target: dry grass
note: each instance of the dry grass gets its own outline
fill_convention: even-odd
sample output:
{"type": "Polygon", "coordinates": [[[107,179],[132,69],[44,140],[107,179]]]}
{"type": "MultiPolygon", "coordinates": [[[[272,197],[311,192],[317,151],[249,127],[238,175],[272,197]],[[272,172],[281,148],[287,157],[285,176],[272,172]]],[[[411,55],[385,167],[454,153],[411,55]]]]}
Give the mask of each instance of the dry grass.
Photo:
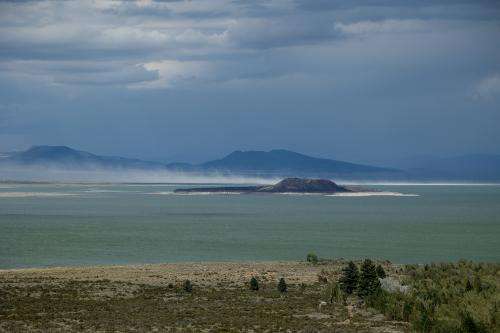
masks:
{"type": "Polygon", "coordinates": [[[339,261],[318,265],[297,262],[279,263],[232,263],[184,264],[58,269],[0,271],[0,331],[10,332],[25,331],[43,332],[92,331],[112,332],[117,331],[192,331],[231,332],[235,331],[254,332],[403,332],[408,325],[394,321],[389,321],[372,309],[365,309],[354,297],[346,304],[329,304],[318,311],[318,303],[324,299],[326,284],[318,276],[337,274],[343,263],[339,261]],[[257,276],[261,287],[259,291],[250,291],[247,285],[251,276],[257,276]],[[277,291],[277,280],[284,276],[288,284],[288,292],[283,294],[277,291]],[[186,278],[194,282],[193,293],[184,292],[181,284],[186,278]]]}

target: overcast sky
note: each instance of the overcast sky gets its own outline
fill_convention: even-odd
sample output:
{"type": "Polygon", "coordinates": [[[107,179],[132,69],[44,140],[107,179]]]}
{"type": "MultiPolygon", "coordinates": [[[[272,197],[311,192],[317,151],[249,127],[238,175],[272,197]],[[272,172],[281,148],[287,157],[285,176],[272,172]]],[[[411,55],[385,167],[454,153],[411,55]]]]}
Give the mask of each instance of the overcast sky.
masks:
{"type": "Polygon", "coordinates": [[[0,151],[17,150],[40,144],[64,145],[101,154],[129,156],[153,160],[197,162],[222,156],[234,150],[285,148],[313,155],[366,163],[389,164],[402,157],[427,154],[449,156],[470,153],[500,153],[500,1],[424,0],[369,0],[365,1],[309,0],[283,1],[208,0],[202,1],[97,1],[0,1],[0,151]]]}

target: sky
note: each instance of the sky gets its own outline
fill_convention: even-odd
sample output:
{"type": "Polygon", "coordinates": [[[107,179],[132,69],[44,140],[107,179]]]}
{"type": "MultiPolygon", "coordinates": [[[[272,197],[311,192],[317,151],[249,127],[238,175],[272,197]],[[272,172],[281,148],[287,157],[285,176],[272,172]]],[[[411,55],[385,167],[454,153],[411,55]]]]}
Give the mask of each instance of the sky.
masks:
{"type": "Polygon", "coordinates": [[[316,156],[389,166],[399,159],[422,155],[449,156],[473,153],[500,154],[500,1],[428,0],[351,0],[247,1],[243,0],[139,1],[0,1],[0,151],[22,150],[34,145],[63,145],[104,155],[115,155],[167,162],[177,161],[198,162],[221,157],[235,150],[288,149],[316,156]]]}

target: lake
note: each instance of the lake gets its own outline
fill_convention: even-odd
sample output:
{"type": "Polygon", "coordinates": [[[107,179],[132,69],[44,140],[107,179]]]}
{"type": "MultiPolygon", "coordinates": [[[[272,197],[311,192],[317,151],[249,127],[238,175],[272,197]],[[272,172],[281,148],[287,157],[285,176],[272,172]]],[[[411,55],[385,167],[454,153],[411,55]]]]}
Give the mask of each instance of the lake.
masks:
{"type": "Polygon", "coordinates": [[[390,260],[397,263],[429,262],[457,260],[461,258],[484,261],[500,261],[500,185],[379,185],[371,187],[388,193],[384,196],[341,196],[264,194],[226,195],[173,195],[172,190],[186,185],[164,184],[0,184],[0,268],[149,263],[191,261],[241,261],[302,260],[311,250],[324,258],[362,258],[367,257],[390,260]]]}

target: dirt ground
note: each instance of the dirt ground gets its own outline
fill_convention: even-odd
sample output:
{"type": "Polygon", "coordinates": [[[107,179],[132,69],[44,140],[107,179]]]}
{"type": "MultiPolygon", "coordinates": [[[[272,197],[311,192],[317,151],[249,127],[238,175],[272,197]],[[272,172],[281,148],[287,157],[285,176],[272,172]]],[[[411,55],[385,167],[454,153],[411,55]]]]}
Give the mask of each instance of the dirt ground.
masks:
{"type": "MultiPolygon", "coordinates": [[[[0,270],[0,332],[145,332],[149,331],[166,332],[378,332],[404,332],[408,330],[406,323],[390,321],[376,311],[365,307],[354,296],[345,304],[330,303],[326,293],[329,281],[335,280],[346,262],[340,261],[327,262],[315,265],[304,262],[185,263],[145,265],[5,270],[0,270]],[[283,293],[276,290],[279,278],[284,278],[288,286],[287,292],[283,293]],[[256,277],[260,287],[258,291],[249,290],[250,277],[256,277]],[[185,280],[190,280],[194,286],[192,292],[186,292],[183,287],[185,280]]],[[[396,266],[385,263],[386,272],[394,274],[398,271],[396,266]]]]}

